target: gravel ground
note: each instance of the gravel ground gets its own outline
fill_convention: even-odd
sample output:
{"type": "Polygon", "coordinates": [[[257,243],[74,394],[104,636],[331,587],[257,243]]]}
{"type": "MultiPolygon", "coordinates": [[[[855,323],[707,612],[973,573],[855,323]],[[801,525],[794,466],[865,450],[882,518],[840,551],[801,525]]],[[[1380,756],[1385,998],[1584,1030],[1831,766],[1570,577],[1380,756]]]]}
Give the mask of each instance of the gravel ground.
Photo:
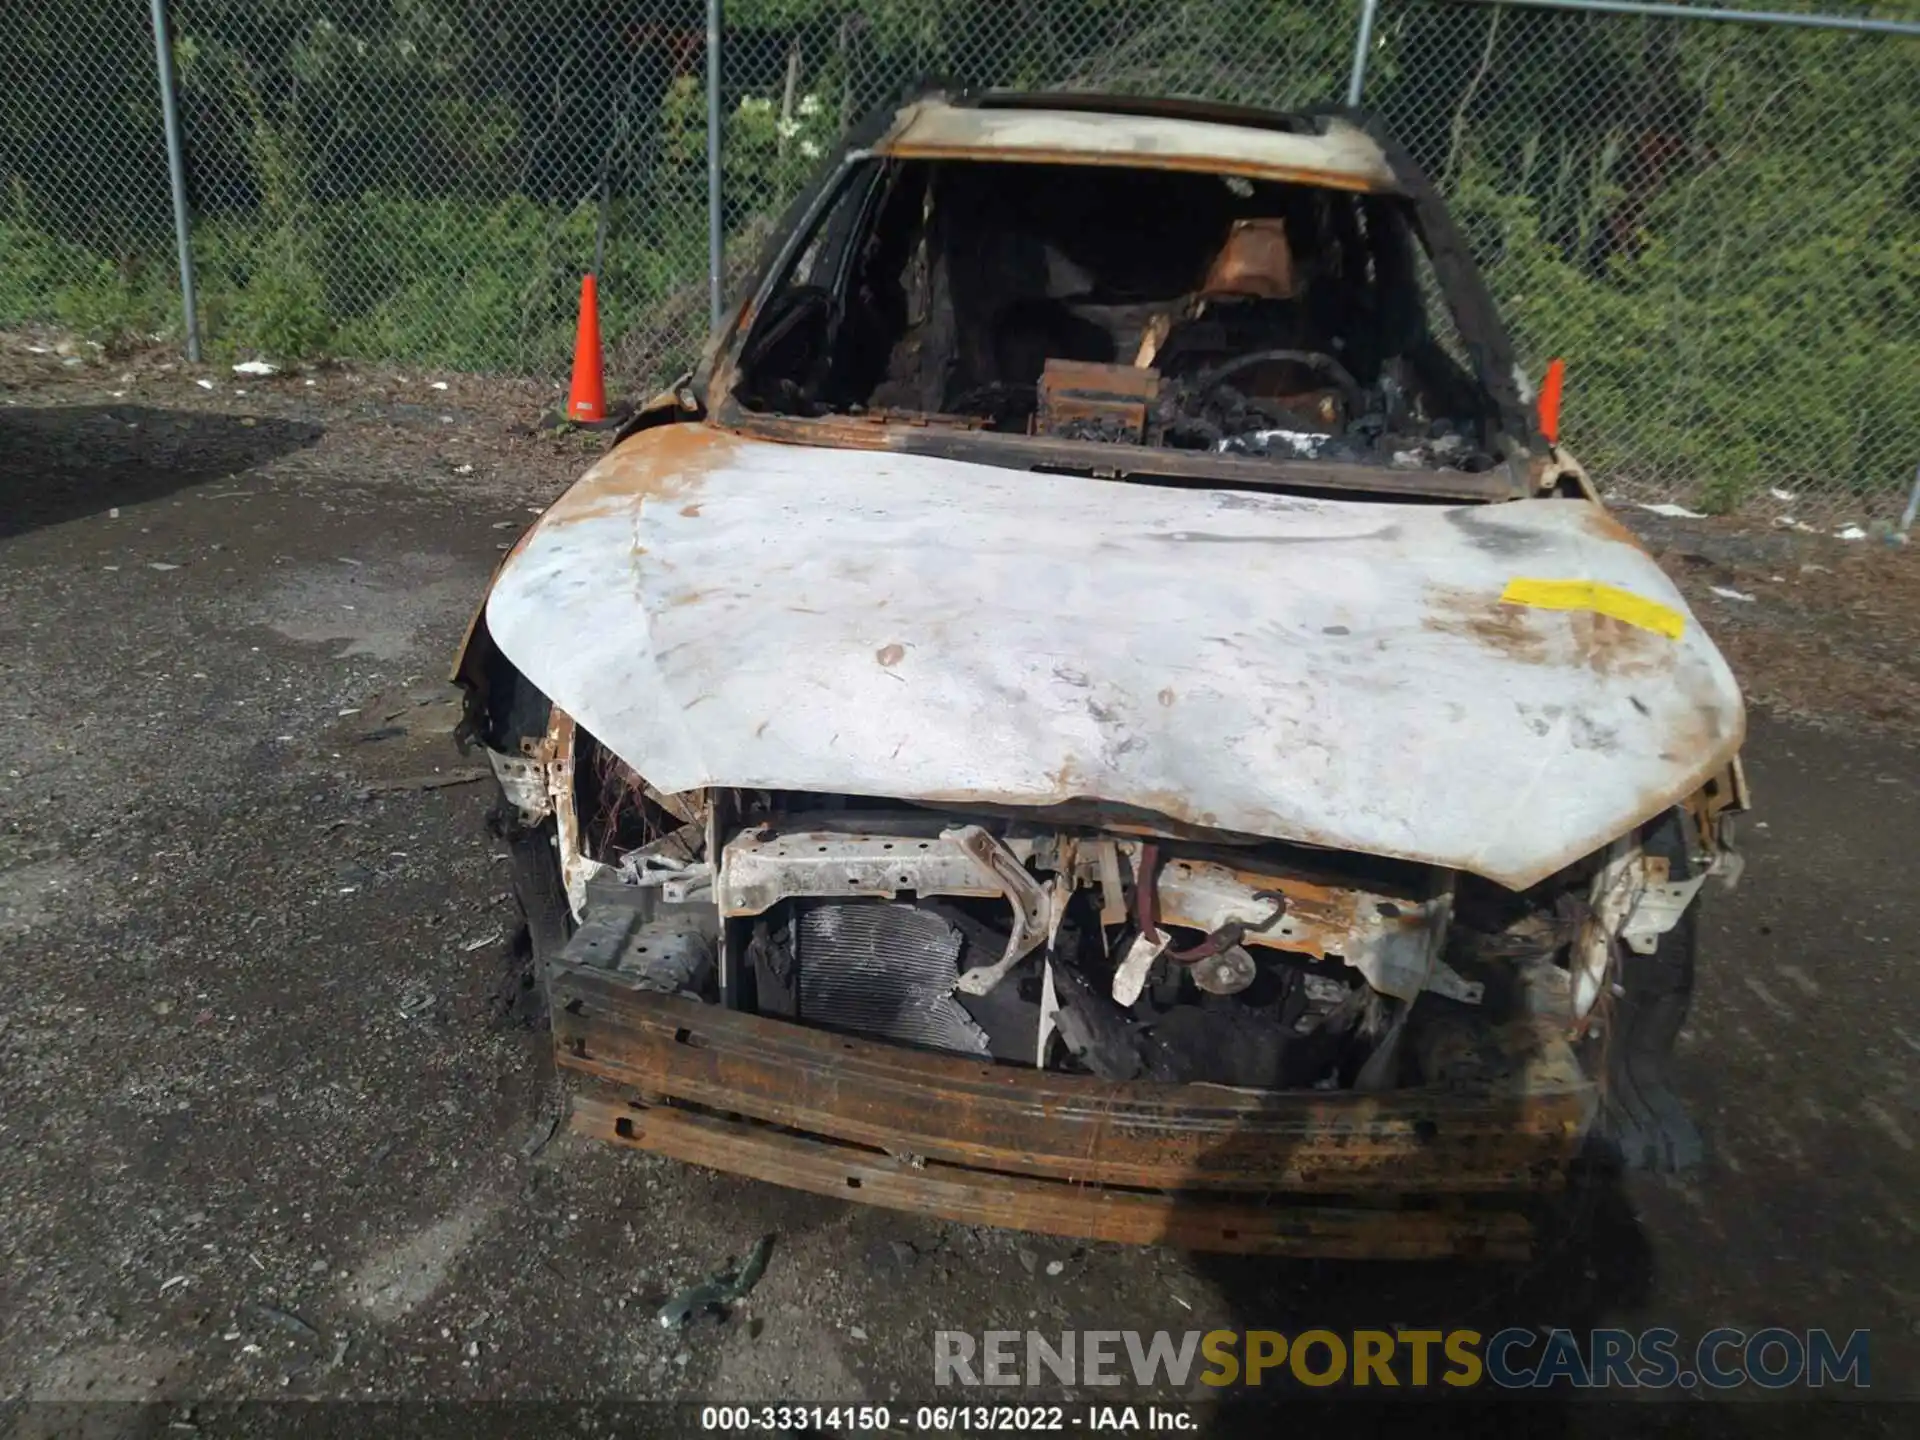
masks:
{"type": "MultiPolygon", "coordinates": [[[[556,1101],[538,1036],[512,1019],[515,963],[502,866],[481,825],[488,792],[452,747],[446,665],[498,554],[599,446],[537,429],[549,390],[424,373],[321,372],[255,381],[172,365],[40,354],[0,336],[0,704],[11,741],[0,767],[0,937],[9,985],[0,1031],[0,1399],[174,1401],[153,1433],[201,1423],[186,1405],[257,1398],[895,1401],[929,1398],[933,1329],[1621,1325],[1871,1328],[1874,1394],[1918,1398],[1920,1049],[1910,858],[1920,849],[1920,764],[1899,733],[1916,711],[1920,569],[1908,551],[1632,516],[1698,601],[1757,700],[1748,757],[1757,800],[1742,888],[1707,898],[1701,996],[1680,1050],[1679,1082],[1717,1149],[1705,1174],[1599,1191],[1588,1226],[1526,1268],[1256,1262],[1050,1241],[820,1200],[547,1133],[556,1101]],[[765,1280],[731,1320],[669,1335],[653,1321],[661,1300],[770,1232],[779,1238],[765,1280]]],[[[1528,1414],[1529,1429],[1599,1434],[1613,1414],[1580,1404],[1528,1414]]]]}

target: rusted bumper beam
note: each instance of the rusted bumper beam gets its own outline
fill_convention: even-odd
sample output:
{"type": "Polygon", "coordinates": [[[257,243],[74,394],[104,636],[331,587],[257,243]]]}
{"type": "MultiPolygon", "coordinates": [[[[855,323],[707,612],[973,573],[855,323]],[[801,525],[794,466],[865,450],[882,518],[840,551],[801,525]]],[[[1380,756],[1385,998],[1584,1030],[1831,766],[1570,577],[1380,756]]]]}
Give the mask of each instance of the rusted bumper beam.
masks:
{"type": "Polygon", "coordinates": [[[1594,1090],[1574,1066],[1533,1066],[1505,1093],[1410,1090],[1380,1094],[1250,1091],[1210,1085],[1121,1083],[916,1051],[630,988],[598,970],[564,966],[551,979],[558,1063],[614,1084],[834,1140],[975,1168],[1072,1182],[1153,1189],[1328,1194],[1532,1194],[1557,1184],[1593,1118],[1594,1090]]]}
{"type": "Polygon", "coordinates": [[[1174,1194],[1105,1188],[978,1171],[930,1161],[915,1167],[885,1154],[688,1111],[577,1095],[572,1126],[580,1133],[680,1160],[815,1193],[958,1221],[1123,1243],[1166,1245],[1182,1249],[1306,1258],[1391,1259],[1475,1258],[1526,1259],[1532,1234],[1525,1216],[1512,1210],[1413,1210],[1237,1203],[1174,1194]]]}

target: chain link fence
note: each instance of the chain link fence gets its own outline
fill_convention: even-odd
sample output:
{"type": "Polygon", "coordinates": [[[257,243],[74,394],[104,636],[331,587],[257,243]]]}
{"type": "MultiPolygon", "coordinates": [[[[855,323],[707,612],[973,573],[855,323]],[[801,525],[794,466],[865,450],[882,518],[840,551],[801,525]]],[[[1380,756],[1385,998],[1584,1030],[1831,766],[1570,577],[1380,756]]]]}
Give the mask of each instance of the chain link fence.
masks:
{"type": "Polygon", "coordinates": [[[1446,191],[1535,378],[1553,354],[1567,359],[1567,441],[1612,494],[1721,509],[1749,504],[1788,520],[1848,523],[1897,510],[1920,465],[1920,105],[1920,40],[1894,35],[1425,0],[1382,0],[1363,97],[1446,191]]]}
{"type": "MultiPolygon", "coordinates": [[[[1449,193],[1536,378],[1550,355],[1568,360],[1567,440],[1615,494],[1722,509],[1755,504],[1825,525],[1895,511],[1920,459],[1920,41],[1910,37],[1447,0],[1377,0],[1360,92],[1449,193]]],[[[688,367],[708,329],[705,0],[170,0],[203,328],[216,357],[343,355],[488,372],[563,373],[581,273],[597,270],[613,377],[638,392],[688,367]]],[[[1284,108],[1341,99],[1353,66],[1361,0],[1024,0],[1014,8],[951,0],[730,0],[721,54],[723,268],[735,282],[772,232],[781,209],[852,121],[917,81],[1195,96],[1284,108]]],[[[0,323],[54,320],[103,344],[182,333],[151,28],[134,0],[42,0],[0,30],[0,323]]]]}
{"type": "MultiPolygon", "coordinates": [[[[207,333],[230,349],[273,356],[334,353],[478,370],[552,372],[568,355],[581,274],[598,263],[607,332],[620,338],[648,331],[664,302],[705,278],[704,106],[684,93],[703,63],[704,26],[662,3],[485,3],[427,0],[172,0],[182,113],[193,188],[195,246],[207,333]]],[[[655,339],[649,369],[670,371],[693,354],[701,327],[683,322],[655,339]]]]}
{"type": "Polygon", "coordinates": [[[11,8],[0,28],[0,280],[0,323],[36,320],[54,321],[82,334],[117,338],[127,330],[156,331],[178,310],[168,178],[152,35],[143,9],[91,0],[45,0],[30,6],[11,8]]]}

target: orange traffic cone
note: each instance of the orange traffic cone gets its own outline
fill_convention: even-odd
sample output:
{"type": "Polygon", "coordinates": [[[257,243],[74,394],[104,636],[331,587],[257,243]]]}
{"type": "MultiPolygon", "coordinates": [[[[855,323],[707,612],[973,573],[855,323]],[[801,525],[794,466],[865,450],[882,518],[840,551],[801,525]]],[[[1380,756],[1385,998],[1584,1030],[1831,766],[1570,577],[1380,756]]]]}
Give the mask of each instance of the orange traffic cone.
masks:
{"type": "Polygon", "coordinates": [[[602,357],[597,311],[596,277],[587,273],[582,282],[575,352],[567,409],[567,419],[581,423],[598,423],[606,418],[602,357]]]}
{"type": "Polygon", "coordinates": [[[1537,402],[1537,409],[1540,431],[1549,442],[1557,443],[1559,431],[1565,369],[1564,359],[1554,358],[1548,365],[1537,402]]]}

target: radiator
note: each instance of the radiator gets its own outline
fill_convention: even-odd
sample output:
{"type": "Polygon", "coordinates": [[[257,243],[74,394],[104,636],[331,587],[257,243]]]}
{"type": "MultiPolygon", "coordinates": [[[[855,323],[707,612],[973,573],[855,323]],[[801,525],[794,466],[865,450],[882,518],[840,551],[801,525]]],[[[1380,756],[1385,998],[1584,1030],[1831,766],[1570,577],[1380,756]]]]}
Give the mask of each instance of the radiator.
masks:
{"type": "Polygon", "coordinates": [[[982,1056],[988,1055],[987,1037],[952,994],[963,940],[960,932],[941,917],[910,905],[871,902],[821,905],[804,910],[798,925],[799,1018],[811,1024],[928,1048],[982,1056]]]}

